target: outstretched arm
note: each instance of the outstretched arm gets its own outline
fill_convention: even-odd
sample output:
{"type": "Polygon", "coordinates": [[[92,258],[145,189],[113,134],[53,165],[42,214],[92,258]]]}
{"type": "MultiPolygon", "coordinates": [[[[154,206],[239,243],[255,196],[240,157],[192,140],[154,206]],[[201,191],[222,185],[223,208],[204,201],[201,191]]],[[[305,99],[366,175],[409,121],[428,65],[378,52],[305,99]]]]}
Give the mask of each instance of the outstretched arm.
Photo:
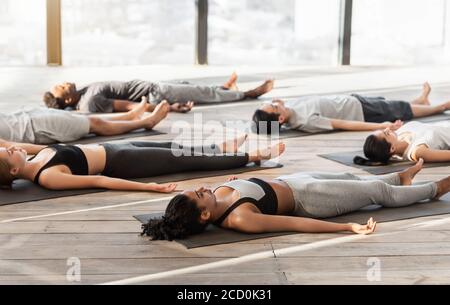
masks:
{"type": "MultiPolygon", "coordinates": [[[[134,109],[134,108],[139,106],[139,103],[134,102],[127,100],[114,100],[113,102],[113,106],[114,112],[127,112],[134,109]]],[[[155,109],[155,105],[148,103],[147,102],[146,108],[146,112],[151,112],[155,109]]]]}
{"type": "Polygon", "coordinates": [[[428,148],[426,145],[420,145],[415,151],[412,155],[413,160],[418,160],[422,157],[425,162],[449,162],[450,160],[450,150],[437,150],[428,148]]]}
{"type": "Polygon", "coordinates": [[[388,128],[395,130],[402,126],[402,121],[397,121],[394,123],[389,122],[381,123],[375,123],[355,121],[332,119],[331,118],[331,122],[333,129],[336,129],[352,131],[372,131],[381,129],[388,128]]]}
{"type": "Polygon", "coordinates": [[[369,234],[375,231],[376,224],[371,217],[366,225],[352,224],[354,223],[343,224],[324,221],[308,218],[291,216],[269,215],[249,212],[232,218],[230,224],[236,229],[243,232],[250,233],[278,232],[289,231],[309,233],[330,233],[346,231],[361,234],[369,234]]]}
{"type": "Polygon", "coordinates": [[[47,146],[24,143],[8,142],[10,141],[2,140],[0,138],[0,147],[9,148],[7,147],[15,146],[24,149],[27,153],[32,155],[35,154],[39,153],[40,151],[46,147],[47,146]]]}
{"type": "Polygon", "coordinates": [[[152,192],[171,193],[176,189],[177,185],[173,184],[142,183],[138,182],[104,176],[98,175],[89,175],[85,176],[68,174],[49,170],[48,171],[44,171],[40,178],[40,184],[48,189],[59,190],[75,189],[96,188],[100,188],[113,190],[130,191],[143,191],[152,192]]]}

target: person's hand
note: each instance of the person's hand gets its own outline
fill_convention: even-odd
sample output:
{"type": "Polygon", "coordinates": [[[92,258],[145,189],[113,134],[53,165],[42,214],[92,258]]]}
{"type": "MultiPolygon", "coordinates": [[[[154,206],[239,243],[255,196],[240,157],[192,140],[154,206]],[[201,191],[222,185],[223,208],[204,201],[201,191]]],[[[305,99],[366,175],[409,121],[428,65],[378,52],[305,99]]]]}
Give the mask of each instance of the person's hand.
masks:
{"type": "Polygon", "coordinates": [[[170,105],[170,109],[172,112],[185,113],[191,111],[194,105],[194,102],[190,101],[184,104],[178,103],[176,103],[170,105]]]}
{"type": "Polygon", "coordinates": [[[164,193],[171,193],[176,190],[177,184],[172,183],[164,184],[150,183],[146,185],[148,185],[149,191],[164,193]]]}
{"type": "Polygon", "coordinates": [[[399,120],[397,120],[393,123],[389,122],[384,123],[384,128],[388,128],[393,131],[397,130],[398,129],[403,126],[403,121],[399,120]]]}
{"type": "Polygon", "coordinates": [[[358,234],[362,234],[364,235],[373,233],[375,231],[376,225],[377,223],[372,219],[374,218],[370,218],[367,223],[366,225],[362,225],[354,223],[350,223],[351,227],[351,232],[358,234]]]}
{"type": "Polygon", "coordinates": [[[8,148],[8,147],[12,145],[11,143],[5,140],[1,139],[0,140],[0,147],[8,148]]]}
{"type": "Polygon", "coordinates": [[[237,176],[230,176],[227,180],[228,182],[239,179],[237,176]]]}

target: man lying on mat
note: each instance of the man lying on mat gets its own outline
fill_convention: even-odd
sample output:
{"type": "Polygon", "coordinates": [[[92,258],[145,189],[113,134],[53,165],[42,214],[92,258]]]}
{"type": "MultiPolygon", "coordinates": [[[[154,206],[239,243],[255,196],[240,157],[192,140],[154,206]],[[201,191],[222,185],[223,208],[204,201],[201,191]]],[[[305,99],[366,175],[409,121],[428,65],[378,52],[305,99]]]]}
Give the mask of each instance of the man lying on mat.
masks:
{"type": "Polygon", "coordinates": [[[358,156],[354,157],[354,163],[362,165],[387,165],[391,159],[410,161],[415,161],[422,159],[426,162],[450,162],[450,121],[443,121],[441,122],[431,123],[427,124],[419,122],[409,122],[394,132],[388,129],[382,131],[378,131],[367,137],[364,146],[364,154],[368,159],[358,156]]]}
{"type": "Polygon", "coordinates": [[[39,108],[34,108],[26,110],[22,110],[9,114],[0,114],[0,138],[7,141],[41,144],[48,144],[58,142],[69,142],[78,140],[90,134],[95,134],[101,136],[110,136],[124,134],[136,130],[144,128],[149,130],[153,128],[162,120],[167,116],[170,107],[167,102],[160,103],[151,114],[145,114],[147,100],[144,98],[142,102],[129,112],[121,114],[95,115],[89,116],[55,109],[39,108]]]}
{"type": "Polygon", "coordinates": [[[425,82],[421,95],[411,102],[399,101],[390,101],[382,97],[370,97],[358,95],[321,96],[307,97],[285,103],[281,100],[275,100],[270,104],[265,104],[254,113],[253,117],[258,133],[266,133],[271,134],[274,126],[278,132],[281,126],[287,129],[297,130],[312,133],[334,130],[367,131],[389,128],[395,130],[402,126],[402,121],[439,114],[450,109],[450,101],[433,107],[428,98],[431,91],[430,85],[425,82]]]}
{"type": "Polygon", "coordinates": [[[365,225],[350,223],[346,224],[327,222],[318,219],[333,217],[352,212],[373,204],[377,204],[387,207],[402,207],[427,199],[437,199],[450,191],[450,176],[440,181],[417,185],[411,185],[413,177],[420,171],[423,163],[421,162],[403,172],[374,177],[359,177],[349,173],[340,174],[319,172],[299,173],[283,176],[270,180],[254,178],[243,180],[232,177],[213,191],[202,186],[194,191],[186,191],[174,197],[169,203],[162,219],[152,219],[143,226],[143,234],[150,236],[155,240],[161,239],[165,240],[182,239],[194,234],[200,233],[210,224],[247,233],[258,233],[290,231],[316,233],[347,231],[362,234],[372,233],[375,229],[376,223],[371,217],[365,225]]]}
{"type": "Polygon", "coordinates": [[[146,111],[150,112],[154,110],[155,106],[163,100],[167,100],[171,105],[171,111],[180,112],[187,112],[191,110],[194,103],[214,103],[240,101],[248,98],[253,99],[258,97],[270,91],[273,87],[273,80],[268,80],[262,85],[254,89],[245,92],[239,91],[236,84],[237,76],[234,72],[231,77],[226,83],[221,86],[203,86],[190,84],[186,82],[180,83],[159,83],[139,80],[135,80],[128,82],[110,82],[94,83],[82,88],[79,91],[74,83],[65,83],[54,87],[50,92],[46,92],[44,96],[44,101],[49,108],[64,109],[68,107],[87,113],[102,113],[123,112],[128,111],[136,107],[136,102],[140,101],[143,96],[148,97],[150,102],[147,106],[146,111]]]}
{"type": "Polygon", "coordinates": [[[243,167],[252,162],[259,162],[277,157],[284,152],[284,144],[280,143],[264,149],[258,149],[249,153],[238,153],[238,149],[246,141],[247,135],[216,145],[210,145],[199,147],[184,147],[175,143],[129,142],[114,144],[107,143],[100,145],[58,145],[44,146],[29,144],[12,144],[5,141],[0,148],[0,186],[5,187],[11,187],[15,179],[26,179],[49,189],[56,190],[95,188],[130,191],[148,191],[168,193],[173,192],[177,185],[171,184],[142,183],[126,180],[136,178],[148,178],[162,175],[193,171],[226,170],[243,167]],[[28,159],[28,154],[35,154],[34,158],[28,159]]]}

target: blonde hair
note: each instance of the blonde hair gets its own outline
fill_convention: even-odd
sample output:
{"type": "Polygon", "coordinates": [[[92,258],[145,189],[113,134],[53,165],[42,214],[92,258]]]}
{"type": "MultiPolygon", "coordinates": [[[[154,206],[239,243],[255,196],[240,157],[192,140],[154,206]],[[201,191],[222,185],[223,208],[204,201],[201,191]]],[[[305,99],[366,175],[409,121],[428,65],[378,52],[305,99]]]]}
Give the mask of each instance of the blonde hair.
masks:
{"type": "Polygon", "coordinates": [[[10,166],[5,160],[1,160],[0,158],[0,188],[11,188],[12,186],[13,180],[15,179],[13,175],[12,176],[10,172],[11,168],[10,166]]]}

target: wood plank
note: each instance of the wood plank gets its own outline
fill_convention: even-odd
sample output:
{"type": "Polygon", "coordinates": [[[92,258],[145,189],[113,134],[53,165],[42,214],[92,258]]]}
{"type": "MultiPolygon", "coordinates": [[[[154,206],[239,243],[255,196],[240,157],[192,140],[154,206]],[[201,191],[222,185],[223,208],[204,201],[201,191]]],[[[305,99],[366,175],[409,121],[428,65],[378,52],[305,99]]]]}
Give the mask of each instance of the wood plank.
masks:
{"type": "Polygon", "coordinates": [[[259,252],[272,251],[271,244],[241,244],[232,246],[228,245],[221,245],[191,249],[187,249],[175,242],[166,242],[163,244],[153,244],[107,245],[100,244],[96,246],[90,245],[68,245],[62,244],[57,247],[46,247],[29,245],[23,240],[21,244],[17,243],[13,247],[0,249],[0,259],[66,259],[70,257],[77,257],[81,259],[90,258],[152,258],[211,257],[232,258],[259,252]]]}

